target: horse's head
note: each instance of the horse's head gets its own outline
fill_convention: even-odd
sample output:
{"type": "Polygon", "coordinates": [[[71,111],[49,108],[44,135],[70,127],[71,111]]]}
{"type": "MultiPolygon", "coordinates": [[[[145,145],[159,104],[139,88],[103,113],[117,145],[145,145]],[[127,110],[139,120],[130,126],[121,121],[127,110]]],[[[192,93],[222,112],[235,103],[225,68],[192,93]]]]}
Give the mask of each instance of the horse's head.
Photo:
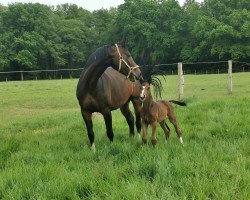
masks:
{"type": "Polygon", "coordinates": [[[111,57],[112,61],[111,65],[112,67],[128,77],[132,74],[134,75],[136,79],[140,80],[140,82],[143,82],[143,77],[142,79],[141,71],[128,50],[126,47],[125,41],[122,41],[111,46],[109,53],[109,54],[111,57]]]}
{"type": "Polygon", "coordinates": [[[139,96],[140,101],[143,101],[141,102],[145,101],[146,98],[151,95],[150,90],[150,84],[147,82],[143,82],[145,83],[142,83],[140,94],[140,98],[139,96]]]}

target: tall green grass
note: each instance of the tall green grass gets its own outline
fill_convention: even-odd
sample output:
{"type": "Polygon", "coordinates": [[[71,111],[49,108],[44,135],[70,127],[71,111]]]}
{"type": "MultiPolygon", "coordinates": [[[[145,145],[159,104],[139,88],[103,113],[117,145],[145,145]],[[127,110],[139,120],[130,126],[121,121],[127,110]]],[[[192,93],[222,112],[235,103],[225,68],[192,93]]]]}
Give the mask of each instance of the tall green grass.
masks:
{"type": "MultiPolygon", "coordinates": [[[[115,138],[112,144],[108,140],[104,123],[102,116],[97,116],[93,119],[97,152],[93,154],[90,150],[85,126],[81,117],[79,107],[75,95],[77,80],[26,81],[22,82],[0,82],[0,199],[130,199],[250,199],[250,158],[250,136],[250,100],[250,82],[249,73],[233,74],[233,95],[227,95],[227,75],[185,75],[185,86],[184,93],[188,106],[184,107],[174,106],[178,121],[183,131],[184,139],[184,147],[180,145],[172,125],[169,144],[165,143],[162,130],[158,127],[158,145],[154,149],[151,144],[143,145],[136,137],[131,139],[126,121],[119,110],[113,112],[113,122],[115,138]]],[[[177,99],[177,76],[168,76],[164,86],[163,98],[168,99],[177,99]]]]}

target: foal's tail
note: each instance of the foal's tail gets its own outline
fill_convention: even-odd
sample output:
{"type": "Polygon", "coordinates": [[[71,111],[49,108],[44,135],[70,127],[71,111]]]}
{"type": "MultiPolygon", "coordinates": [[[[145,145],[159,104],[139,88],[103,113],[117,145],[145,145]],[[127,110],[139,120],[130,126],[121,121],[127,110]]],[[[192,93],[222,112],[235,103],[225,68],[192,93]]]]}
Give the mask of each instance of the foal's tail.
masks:
{"type": "Polygon", "coordinates": [[[174,100],[169,100],[169,102],[182,106],[186,106],[188,105],[184,102],[182,102],[174,100]]]}

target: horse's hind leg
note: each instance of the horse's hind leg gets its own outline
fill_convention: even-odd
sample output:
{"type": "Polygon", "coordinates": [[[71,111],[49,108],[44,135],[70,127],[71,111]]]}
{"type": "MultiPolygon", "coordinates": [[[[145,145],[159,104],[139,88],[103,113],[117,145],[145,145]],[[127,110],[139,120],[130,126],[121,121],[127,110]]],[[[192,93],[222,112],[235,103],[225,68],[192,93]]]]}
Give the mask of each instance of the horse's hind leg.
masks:
{"type": "Polygon", "coordinates": [[[132,99],[132,102],[134,107],[136,118],[136,127],[139,138],[140,138],[141,128],[141,113],[142,103],[141,101],[136,99],[132,99]]]}
{"type": "Polygon", "coordinates": [[[166,123],[164,119],[161,123],[160,121],[160,125],[163,130],[164,131],[166,140],[168,141],[170,133],[170,129],[166,123]]]}
{"type": "Polygon", "coordinates": [[[107,135],[110,141],[113,142],[114,135],[113,133],[112,122],[112,118],[111,111],[109,110],[107,110],[103,112],[102,113],[104,117],[106,127],[107,135]]]}
{"type": "Polygon", "coordinates": [[[182,133],[180,128],[177,123],[176,118],[173,112],[170,117],[169,115],[169,118],[170,122],[174,125],[176,132],[179,138],[180,143],[183,144],[182,133]]]}
{"type": "Polygon", "coordinates": [[[127,123],[128,123],[130,132],[130,136],[134,136],[134,117],[131,112],[129,108],[129,100],[125,105],[120,108],[120,109],[122,113],[126,119],[127,123]]]}
{"type": "Polygon", "coordinates": [[[92,117],[92,113],[87,112],[82,109],[81,108],[81,113],[84,120],[87,128],[88,136],[90,142],[91,148],[94,152],[95,151],[94,136],[93,128],[92,117]]]}

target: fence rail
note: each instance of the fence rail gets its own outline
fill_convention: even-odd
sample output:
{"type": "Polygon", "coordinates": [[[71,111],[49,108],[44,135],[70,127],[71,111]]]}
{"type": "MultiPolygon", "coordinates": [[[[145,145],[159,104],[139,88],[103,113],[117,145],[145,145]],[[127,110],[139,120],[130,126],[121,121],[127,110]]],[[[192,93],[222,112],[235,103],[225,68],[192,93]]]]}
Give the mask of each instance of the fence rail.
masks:
{"type": "MultiPolygon", "coordinates": [[[[153,67],[157,67],[165,71],[166,74],[178,74],[178,94],[179,100],[183,100],[184,96],[184,75],[189,74],[195,74],[228,73],[228,94],[232,94],[232,72],[241,72],[250,71],[250,63],[237,61],[228,60],[230,61],[205,62],[185,63],[178,62],[180,63],[164,64],[157,64],[153,67]],[[190,67],[186,67],[191,65],[196,66],[198,65],[199,67],[203,65],[214,65],[212,64],[220,65],[224,64],[223,68],[217,66],[217,69],[213,68],[212,70],[206,67],[202,69],[198,69],[194,67],[196,69],[190,69],[190,67]],[[233,67],[233,65],[238,65],[238,67],[233,67]],[[185,67],[189,68],[189,69],[185,70],[185,67]],[[171,66],[171,71],[170,69],[171,66]]],[[[4,71],[0,72],[0,81],[18,80],[24,80],[24,74],[27,74],[25,78],[28,80],[32,79],[38,80],[38,77],[42,79],[52,79],[52,78],[56,79],[61,78],[59,79],[65,78],[80,77],[80,71],[84,68],[73,68],[71,69],[56,69],[34,70],[28,71],[24,70],[18,71],[4,71]],[[40,75],[45,72],[45,75],[40,75]],[[13,79],[13,75],[15,75],[14,77],[13,79]]]]}
{"type": "Polygon", "coordinates": [[[74,69],[62,69],[48,70],[38,70],[24,71],[25,70],[21,71],[12,71],[0,72],[0,74],[4,74],[19,73],[28,73],[43,72],[52,72],[67,71],[74,71],[83,70],[83,68],[76,68],[74,69]]]}

